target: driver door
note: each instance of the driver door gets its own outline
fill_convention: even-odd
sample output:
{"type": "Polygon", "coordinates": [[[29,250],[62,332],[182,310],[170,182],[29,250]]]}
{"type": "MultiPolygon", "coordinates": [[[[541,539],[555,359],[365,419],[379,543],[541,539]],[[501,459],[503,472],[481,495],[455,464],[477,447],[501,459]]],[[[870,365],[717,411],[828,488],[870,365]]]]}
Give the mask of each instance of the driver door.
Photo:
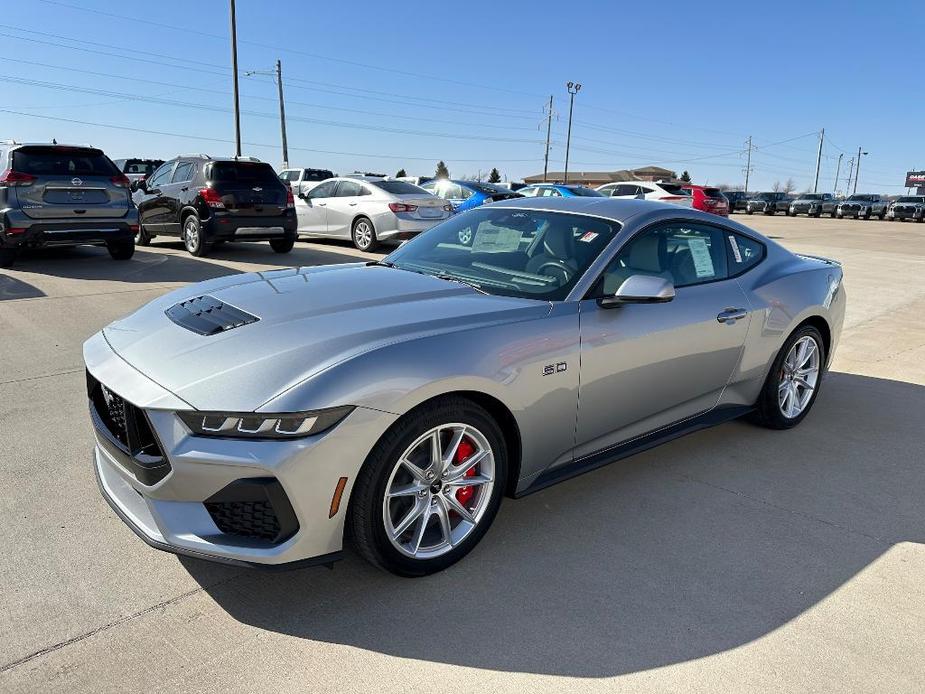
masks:
{"type": "Polygon", "coordinates": [[[713,409],[740,360],[750,317],[748,298],[735,280],[728,278],[725,233],[720,227],[682,222],[658,223],[626,243],[603,273],[601,295],[613,295],[625,279],[636,274],[663,277],[675,283],[676,297],[668,303],[631,303],[603,309],[593,297],[580,302],[581,358],[581,380],[575,456],[580,457],[713,409]]]}
{"type": "Polygon", "coordinates": [[[323,182],[306,193],[301,193],[295,199],[299,233],[322,235],[327,235],[327,206],[334,194],[338,182],[334,180],[323,182]]]}

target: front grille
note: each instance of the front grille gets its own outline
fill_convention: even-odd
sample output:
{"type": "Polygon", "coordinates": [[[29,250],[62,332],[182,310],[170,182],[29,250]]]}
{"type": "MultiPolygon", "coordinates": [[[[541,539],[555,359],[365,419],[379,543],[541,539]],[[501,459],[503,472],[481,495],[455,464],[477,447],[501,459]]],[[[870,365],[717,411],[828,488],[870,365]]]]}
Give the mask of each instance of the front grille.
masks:
{"type": "Polygon", "coordinates": [[[94,424],[101,430],[101,435],[109,441],[109,447],[130,470],[138,480],[147,485],[151,485],[162,479],[171,470],[170,466],[143,410],[130,403],[94,378],[88,371],[86,375],[88,396],[94,424]]]}
{"type": "Polygon", "coordinates": [[[274,478],[248,478],[234,481],[205,501],[204,506],[221,533],[250,539],[263,544],[279,544],[294,535],[299,526],[290,502],[279,481],[274,478]]]}

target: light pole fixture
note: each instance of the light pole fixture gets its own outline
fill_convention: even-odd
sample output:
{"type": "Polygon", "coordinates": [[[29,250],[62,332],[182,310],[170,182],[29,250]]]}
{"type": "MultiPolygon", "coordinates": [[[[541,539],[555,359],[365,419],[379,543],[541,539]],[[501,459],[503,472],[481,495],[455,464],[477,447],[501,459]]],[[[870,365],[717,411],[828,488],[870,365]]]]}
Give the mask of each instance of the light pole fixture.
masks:
{"type": "Polygon", "coordinates": [[[564,183],[568,183],[568,167],[570,144],[570,136],[571,132],[574,97],[580,90],[582,85],[579,83],[574,83],[570,81],[566,84],[570,97],[570,102],[567,135],[567,140],[565,156],[565,160],[564,183]]]}
{"type": "Polygon", "coordinates": [[[855,178],[854,183],[853,194],[857,193],[859,174],[862,154],[864,156],[868,155],[868,152],[864,151],[859,146],[855,170],[855,178]]]}

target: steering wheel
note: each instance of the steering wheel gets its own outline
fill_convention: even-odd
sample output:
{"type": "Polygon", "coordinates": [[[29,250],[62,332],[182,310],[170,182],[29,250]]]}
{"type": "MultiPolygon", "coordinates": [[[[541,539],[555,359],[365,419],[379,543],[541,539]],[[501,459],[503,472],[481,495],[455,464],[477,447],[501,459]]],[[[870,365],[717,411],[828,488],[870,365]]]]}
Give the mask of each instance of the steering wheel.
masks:
{"type": "Polygon", "coordinates": [[[571,274],[571,270],[562,264],[552,261],[546,261],[535,270],[535,274],[546,275],[558,279],[560,286],[568,282],[571,274]],[[547,273],[543,271],[547,268],[550,268],[556,271],[555,273],[547,273]]]}

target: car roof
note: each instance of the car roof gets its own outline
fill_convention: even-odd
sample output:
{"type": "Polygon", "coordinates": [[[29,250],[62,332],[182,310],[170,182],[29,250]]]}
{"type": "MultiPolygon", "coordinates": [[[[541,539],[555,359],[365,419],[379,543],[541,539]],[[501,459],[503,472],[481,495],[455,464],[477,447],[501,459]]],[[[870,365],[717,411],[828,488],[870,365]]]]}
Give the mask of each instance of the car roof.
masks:
{"type": "Polygon", "coordinates": [[[578,213],[599,216],[622,222],[640,213],[661,208],[674,211],[686,211],[688,208],[670,204],[643,200],[600,197],[522,197],[492,203],[491,208],[502,207],[549,210],[578,213]]]}

